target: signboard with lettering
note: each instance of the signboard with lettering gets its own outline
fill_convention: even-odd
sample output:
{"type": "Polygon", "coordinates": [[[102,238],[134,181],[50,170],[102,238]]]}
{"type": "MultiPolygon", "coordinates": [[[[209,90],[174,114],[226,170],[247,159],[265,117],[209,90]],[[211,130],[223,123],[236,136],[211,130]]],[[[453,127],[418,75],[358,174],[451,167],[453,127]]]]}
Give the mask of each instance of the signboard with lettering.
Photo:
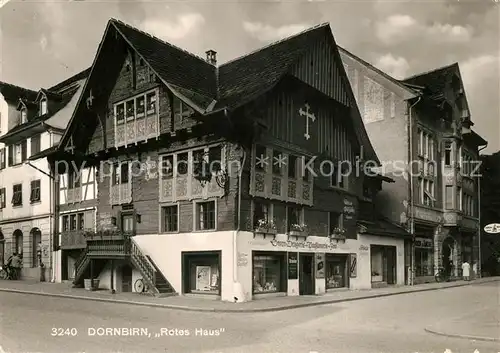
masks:
{"type": "Polygon", "coordinates": [[[325,278],[325,253],[317,253],[315,256],[315,264],[316,274],[316,278],[325,278]]]}
{"type": "Polygon", "coordinates": [[[344,199],[344,206],[343,211],[345,220],[352,220],[355,213],[355,208],[353,202],[347,199],[344,199]]]}
{"type": "Polygon", "coordinates": [[[337,244],[331,243],[324,243],[305,241],[280,241],[275,239],[270,241],[271,245],[275,247],[282,247],[298,249],[321,249],[332,250],[337,249],[337,244]]]}
{"type": "Polygon", "coordinates": [[[423,248],[432,249],[433,247],[433,239],[427,238],[422,238],[419,237],[415,238],[415,247],[418,248],[423,248]]]}
{"type": "Polygon", "coordinates": [[[244,253],[238,252],[237,261],[237,266],[240,267],[246,267],[248,264],[248,254],[244,253]]]}
{"type": "Polygon", "coordinates": [[[350,265],[350,269],[349,274],[350,272],[350,278],[356,278],[357,276],[357,254],[353,253],[351,253],[349,257],[350,257],[350,262],[349,260],[350,265]]]}
{"type": "Polygon", "coordinates": [[[298,253],[294,252],[289,252],[288,255],[288,279],[298,279],[298,253]]]}
{"type": "Polygon", "coordinates": [[[500,233],[500,224],[496,223],[491,223],[493,224],[489,224],[484,227],[484,231],[487,233],[492,234],[496,234],[500,233]]]}

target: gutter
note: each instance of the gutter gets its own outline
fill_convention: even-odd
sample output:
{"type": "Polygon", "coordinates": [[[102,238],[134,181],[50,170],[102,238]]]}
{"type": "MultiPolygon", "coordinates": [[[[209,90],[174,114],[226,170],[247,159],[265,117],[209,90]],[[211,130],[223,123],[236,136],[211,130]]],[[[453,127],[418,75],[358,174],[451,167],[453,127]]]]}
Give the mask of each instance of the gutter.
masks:
{"type": "MultiPolygon", "coordinates": [[[[482,270],[482,248],[481,244],[482,240],[482,235],[481,214],[481,180],[482,176],[481,174],[478,178],[478,221],[479,225],[478,236],[478,264],[477,269],[479,273],[478,274],[479,278],[481,278],[482,270]]],[[[478,149],[478,158],[479,156],[481,151],[488,147],[488,142],[486,142],[486,144],[482,147],[478,149]]]]}

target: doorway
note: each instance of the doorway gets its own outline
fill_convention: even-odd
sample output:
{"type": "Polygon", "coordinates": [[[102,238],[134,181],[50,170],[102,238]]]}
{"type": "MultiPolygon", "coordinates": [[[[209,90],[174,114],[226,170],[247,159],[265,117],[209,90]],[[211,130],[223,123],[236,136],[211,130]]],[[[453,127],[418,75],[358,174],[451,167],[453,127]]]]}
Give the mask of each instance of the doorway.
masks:
{"type": "Polygon", "coordinates": [[[314,295],[315,291],[314,280],[314,254],[306,253],[299,253],[299,295],[314,295]]]}
{"type": "Polygon", "coordinates": [[[122,271],[122,292],[132,292],[132,267],[127,264],[122,267],[121,273],[122,271]]]}
{"type": "Polygon", "coordinates": [[[378,284],[393,285],[397,283],[396,269],[397,263],[396,248],[395,246],[391,246],[371,245],[371,280],[372,284],[378,284]]]}

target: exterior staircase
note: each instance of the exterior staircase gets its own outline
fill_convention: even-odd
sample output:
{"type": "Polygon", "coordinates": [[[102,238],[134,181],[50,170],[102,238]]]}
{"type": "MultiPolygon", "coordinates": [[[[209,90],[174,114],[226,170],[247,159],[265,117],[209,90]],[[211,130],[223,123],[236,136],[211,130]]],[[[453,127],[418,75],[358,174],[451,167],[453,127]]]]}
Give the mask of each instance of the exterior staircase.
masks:
{"type": "Polygon", "coordinates": [[[87,238],[87,245],[75,263],[75,277],[73,283],[76,286],[83,286],[84,278],[90,278],[91,274],[91,262],[93,262],[92,274],[95,279],[104,268],[106,264],[109,260],[124,260],[128,262],[142,274],[142,279],[147,286],[149,292],[156,296],[168,296],[176,294],[174,289],[149,256],[143,254],[140,248],[134,240],[132,234],[114,232],[112,235],[98,235],[87,238]]]}

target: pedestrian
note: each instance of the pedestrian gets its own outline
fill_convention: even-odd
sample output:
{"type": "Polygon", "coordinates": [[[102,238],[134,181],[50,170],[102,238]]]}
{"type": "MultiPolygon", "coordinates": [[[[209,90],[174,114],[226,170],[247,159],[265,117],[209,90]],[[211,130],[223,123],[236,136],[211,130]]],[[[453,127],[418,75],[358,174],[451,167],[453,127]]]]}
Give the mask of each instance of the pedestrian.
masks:
{"type": "Polygon", "coordinates": [[[22,265],[22,261],[20,257],[17,253],[13,253],[11,260],[11,265],[13,269],[13,275],[14,273],[13,279],[17,280],[18,279],[20,278],[21,267],[22,265]]]}
{"type": "Polygon", "coordinates": [[[465,281],[469,281],[470,279],[470,265],[466,260],[462,265],[462,270],[463,278],[465,281]]]}

